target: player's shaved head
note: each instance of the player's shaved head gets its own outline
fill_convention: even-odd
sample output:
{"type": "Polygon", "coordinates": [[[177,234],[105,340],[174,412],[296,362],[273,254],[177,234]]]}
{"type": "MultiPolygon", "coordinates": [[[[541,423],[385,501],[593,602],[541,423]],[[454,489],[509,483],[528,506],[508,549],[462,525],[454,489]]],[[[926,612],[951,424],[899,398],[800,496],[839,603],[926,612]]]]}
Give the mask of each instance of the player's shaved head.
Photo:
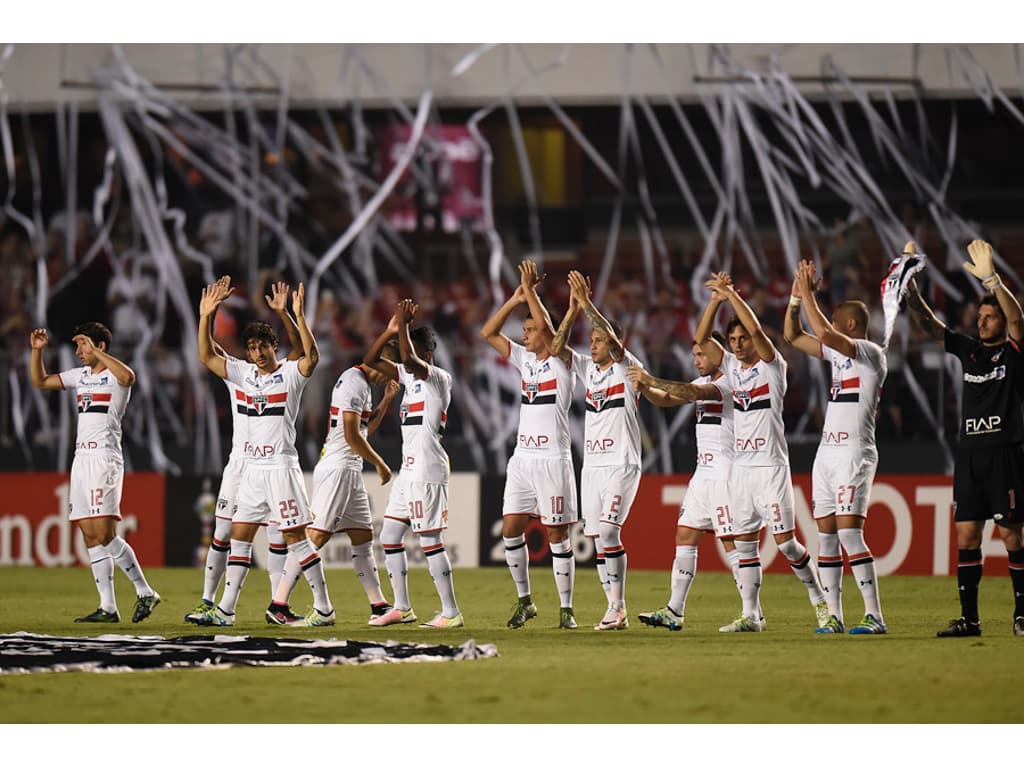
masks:
{"type": "Polygon", "coordinates": [[[847,321],[852,321],[854,325],[853,330],[859,333],[866,334],[870,320],[869,310],[864,302],[852,300],[840,303],[835,310],[836,315],[847,321]]]}

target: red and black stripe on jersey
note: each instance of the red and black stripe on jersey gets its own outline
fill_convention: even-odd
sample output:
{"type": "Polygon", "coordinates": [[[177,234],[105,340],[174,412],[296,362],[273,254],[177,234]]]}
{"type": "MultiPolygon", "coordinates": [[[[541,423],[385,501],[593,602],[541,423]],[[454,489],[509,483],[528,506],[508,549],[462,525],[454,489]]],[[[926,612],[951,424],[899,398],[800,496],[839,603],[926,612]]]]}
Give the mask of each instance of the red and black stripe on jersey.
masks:
{"type": "Polygon", "coordinates": [[[86,392],[76,394],[77,407],[79,413],[108,413],[109,409],[109,404],[112,397],[111,393],[92,393],[86,392]]]}
{"type": "Polygon", "coordinates": [[[721,415],[723,411],[723,404],[720,402],[697,401],[695,405],[696,411],[696,419],[699,424],[710,426],[721,425],[721,415]]]}
{"type": "MultiPolygon", "coordinates": [[[[418,401],[420,402],[409,403],[407,407],[403,405],[400,410],[401,426],[414,426],[423,424],[423,412],[426,401],[418,401]],[[409,414],[418,414],[411,417],[409,414]]],[[[438,430],[440,434],[444,434],[446,427],[447,413],[442,411],[438,430]]]]}
{"type": "Polygon", "coordinates": [[[830,391],[830,401],[840,403],[854,403],[859,402],[859,391],[860,381],[859,377],[852,378],[839,381],[832,381],[830,391]]]}
{"type": "Polygon", "coordinates": [[[552,379],[536,383],[529,383],[524,380],[522,381],[521,402],[524,405],[556,404],[557,388],[558,384],[557,379],[552,379]],[[549,392],[551,394],[540,394],[549,392]]]}
{"type": "Polygon", "coordinates": [[[749,391],[741,390],[735,390],[733,393],[734,406],[737,410],[747,412],[755,410],[766,409],[770,408],[770,385],[766,383],[749,391]]]}
{"type": "MultiPolygon", "coordinates": [[[[340,411],[339,407],[334,406],[330,406],[330,420],[329,424],[331,429],[337,428],[339,422],[338,418],[340,411]]],[[[371,411],[362,411],[360,415],[360,426],[364,428],[368,427],[369,420],[372,413],[371,411]]]]}
{"type": "Polygon", "coordinates": [[[619,383],[602,390],[597,390],[592,392],[589,388],[586,393],[586,411],[596,413],[615,408],[623,408],[625,405],[625,383],[619,383]]]}
{"type": "Polygon", "coordinates": [[[241,392],[236,392],[236,400],[245,400],[236,404],[237,412],[243,415],[252,417],[275,416],[283,416],[285,412],[285,407],[287,400],[287,392],[265,395],[248,395],[241,392]]]}

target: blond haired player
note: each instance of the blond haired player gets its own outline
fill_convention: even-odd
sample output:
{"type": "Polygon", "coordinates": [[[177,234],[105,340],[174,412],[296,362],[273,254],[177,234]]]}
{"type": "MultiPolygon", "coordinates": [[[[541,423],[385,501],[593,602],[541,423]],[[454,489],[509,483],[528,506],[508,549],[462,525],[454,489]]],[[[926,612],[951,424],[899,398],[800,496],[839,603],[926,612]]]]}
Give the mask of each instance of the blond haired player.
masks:
{"type": "Polygon", "coordinates": [[[627,380],[627,368],[642,365],[623,345],[621,328],[617,328],[600,313],[591,301],[589,286],[582,274],[574,270],[567,275],[572,295],[569,308],[553,340],[551,351],[555,357],[562,353],[575,318],[581,310],[591,322],[590,357],[573,356],[574,373],[586,384],[584,459],[581,477],[581,510],[584,523],[584,535],[595,540],[598,573],[608,600],[606,612],[594,630],[620,630],[628,628],[625,598],[627,557],[620,533],[637,494],[641,473],[641,453],[637,395],[627,380]]]}

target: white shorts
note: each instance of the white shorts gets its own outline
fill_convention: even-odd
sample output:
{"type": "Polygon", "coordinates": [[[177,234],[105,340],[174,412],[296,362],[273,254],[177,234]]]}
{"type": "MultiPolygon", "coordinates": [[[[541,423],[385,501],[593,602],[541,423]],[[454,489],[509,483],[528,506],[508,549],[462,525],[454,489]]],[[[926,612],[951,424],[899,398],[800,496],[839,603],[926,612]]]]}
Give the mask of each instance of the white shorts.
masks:
{"type": "Polygon", "coordinates": [[[232,522],[252,524],[276,524],[282,532],[306,526],[312,522],[302,471],[297,467],[283,467],[265,468],[248,463],[243,473],[236,500],[237,509],[232,522]]]}
{"type": "Polygon", "coordinates": [[[391,490],[385,517],[399,520],[408,523],[413,533],[419,534],[430,533],[446,530],[448,522],[448,483],[427,482],[404,478],[404,473],[400,472],[391,490]]]}
{"type": "Polygon", "coordinates": [[[713,531],[717,538],[730,537],[735,534],[730,506],[729,481],[725,478],[703,477],[698,473],[693,476],[688,486],[676,525],[702,531],[713,531]]]}
{"type": "Polygon", "coordinates": [[[69,501],[69,520],[73,521],[106,517],[121,519],[120,505],[123,483],[123,463],[106,454],[84,454],[74,456],[70,476],[69,501]]]}
{"type": "Polygon", "coordinates": [[[526,515],[540,518],[542,524],[549,526],[559,526],[575,523],[578,519],[577,490],[571,457],[559,458],[527,459],[513,455],[508,463],[503,501],[503,515],[526,515]]]}
{"type": "Polygon", "coordinates": [[[621,528],[627,518],[637,493],[640,481],[641,471],[638,466],[604,466],[588,468],[584,466],[581,476],[581,508],[584,525],[584,536],[598,537],[600,523],[608,523],[621,528]]]}
{"type": "Polygon", "coordinates": [[[819,448],[814,461],[812,473],[812,503],[814,519],[820,519],[835,514],[839,516],[866,516],[871,488],[877,467],[877,459],[866,458],[860,450],[823,450],[819,448]]]}
{"type": "Polygon", "coordinates": [[[733,465],[730,478],[729,489],[734,534],[756,533],[766,525],[773,535],[794,531],[794,497],[789,466],[751,467],[733,465]]]}
{"type": "Polygon", "coordinates": [[[314,521],[310,528],[332,533],[349,530],[372,530],[371,509],[361,470],[350,467],[342,467],[326,465],[321,460],[314,469],[311,508],[314,521]]]}
{"type": "Polygon", "coordinates": [[[223,519],[232,520],[237,507],[237,496],[244,467],[244,457],[236,457],[229,460],[222,473],[222,477],[218,494],[215,517],[223,519]]]}

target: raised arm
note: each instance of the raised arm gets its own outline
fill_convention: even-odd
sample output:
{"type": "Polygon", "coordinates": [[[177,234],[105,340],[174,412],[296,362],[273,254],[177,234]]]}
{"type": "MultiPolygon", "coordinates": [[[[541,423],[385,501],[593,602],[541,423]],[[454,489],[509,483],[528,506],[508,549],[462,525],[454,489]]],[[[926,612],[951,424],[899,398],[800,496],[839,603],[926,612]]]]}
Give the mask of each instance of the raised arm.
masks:
{"type": "Polygon", "coordinates": [[[715,366],[720,364],[724,355],[724,348],[712,336],[714,320],[719,308],[725,301],[724,296],[713,289],[711,298],[702,315],[697,327],[694,341],[701,347],[704,354],[715,366]]]}
{"type": "Polygon", "coordinates": [[[304,313],[304,283],[299,283],[297,290],[292,293],[292,308],[295,315],[299,338],[301,344],[302,354],[298,361],[298,371],[307,378],[311,376],[319,361],[319,351],[315,340],[307,324],[304,313]]]}
{"type": "MultiPolygon", "coordinates": [[[[814,266],[811,261],[805,260],[798,265],[797,286],[813,330],[817,338],[813,342],[813,352],[794,343],[794,345],[811,354],[821,358],[821,343],[851,358],[856,358],[856,344],[852,338],[837,330],[824,314],[817,303],[816,292],[817,283],[814,266]]],[[[791,299],[791,306],[787,316],[793,312],[791,299]]],[[[808,338],[814,337],[803,334],[808,338]]]]}
{"type": "Polygon", "coordinates": [[[538,332],[543,339],[546,346],[550,349],[555,334],[555,330],[549,314],[540,299],[536,289],[544,277],[538,275],[536,264],[531,260],[526,260],[520,263],[521,286],[523,290],[523,294],[527,302],[538,332]]]}
{"type": "Polygon", "coordinates": [[[399,377],[397,365],[389,360],[382,359],[380,355],[387,343],[397,334],[399,327],[399,321],[397,314],[392,316],[386,328],[376,339],[364,355],[363,364],[376,370],[392,381],[397,381],[399,377]]]}
{"type": "Polygon", "coordinates": [[[107,352],[95,346],[91,338],[83,334],[75,335],[72,340],[81,345],[82,352],[92,352],[103,366],[108,369],[122,387],[132,387],[137,379],[134,371],[126,364],[119,359],[111,355],[107,352]]]}
{"type": "Polygon", "coordinates": [[[927,335],[936,340],[943,340],[946,327],[935,315],[931,309],[925,302],[916,283],[916,278],[912,278],[908,284],[907,303],[918,319],[922,328],[927,335]]]}
{"type": "Polygon", "coordinates": [[[987,290],[994,294],[1006,318],[1007,335],[1016,342],[1021,342],[1024,337],[1024,316],[1020,305],[1016,298],[1004,285],[994,266],[992,245],[982,240],[973,240],[967,248],[971,260],[963,263],[966,270],[981,281],[987,290]]]}
{"type": "Polygon", "coordinates": [[[765,333],[758,319],[745,301],[735,289],[729,276],[725,273],[720,273],[705,284],[722,294],[729,302],[741,323],[749,334],[759,356],[767,362],[772,362],[777,352],[771,341],[765,333]]]}
{"type": "Polygon", "coordinates": [[[481,334],[494,349],[503,357],[507,357],[510,353],[510,339],[501,332],[510,315],[526,300],[521,284],[515,290],[511,297],[486,321],[481,330],[481,334]]]}
{"type": "MultiPolygon", "coordinates": [[[[792,284],[791,296],[784,320],[784,339],[792,346],[809,355],[821,358],[821,344],[817,338],[807,333],[803,328],[800,316],[800,307],[804,300],[801,291],[801,270],[804,266],[802,261],[792,284]]],[[[812,328],[815,322],[812,317],[812,328]]]]}
{"type": "Polygon", "coordinates": [[[42,390],[60,390],[64,388],[59,374],[46,374],[43,358],[43,351],[48,345],[48,335],[46,329],[38,328],[32,331],[30,335],[30,345],[31,349],[30,360],[30,378],[33,385],[42,390]]]}
{"type": "Polygon", "coordinates": [[[198,353],[200,362],[209,370],[221,378],[227,378],[226,358],[221,348],[213,341],[212,334],[213,319],[220,304],[232,293],[234,289],[228,288],[223,280],[219,280],[216,284],[206,286],[203,290],[199,307],[198,340],[198,353]]]}
{"type": "Polygon", "coordinates": [[[374,450],[360,430],[360,414],[350,411],[343,411],[342,418],[344,436],[348,444],[356,454],[374,466],[380,478],[382,485],[390,481],[392,474],[391,470],[381,456],[374,450]]]}
{"type": "Polygon", "coordinates": [[[265,299],[269,308],[277,314],[284,328],[289,344],[288,360],[298,360],[303,354],[303,350],[301,338],[296,322],[289,314],[287,310],[287,302],[290,291],[290,286],[282,280],[271,284],[272,295],[265,295],[265,299]]]}
{"type": "Polygon", "coordinates": [[[652,376],[643,368],[636,366],[628,366],[627,375],[636,391],[641,391],[644,386],[659,389],[668,395],[679,400],[675,405],[692,402],[698,400],[721,399],[721,395],[717,387],[712,384],[695,384],[658,378],[652,376]]]}
{"type": "Polygon", "coordinates": [[[383,394],[381,400],[373,411],[369,420],[367,427],[367,437],[371,436],[376,432],[388,411],[392,401],[399,391],[399,386],[396,381],[390,380],[385,384],[383,394]]]}
{"type": "Polygon", "coordinates": [[[580,272],[574,270],[569,273],[569,283],[572,297],[590,321],[593,329],[602,333],[607,338],[612,358],[615,362],[621,362],[624,356],[624,347],[608,320],[602,315],[593,303],[590,296],[590,287],[587,280],[580,272]]]}
{"type": "Polygon", "coordinates": [[[399,322],[398,334],[400,358],[407,371],[417,379],[424,380],[429,377],[429,364],[419,357],[411,340],[409,328],[419,307],[412,300],[407,298],[398,303],[396,312],[399,322]]]}

